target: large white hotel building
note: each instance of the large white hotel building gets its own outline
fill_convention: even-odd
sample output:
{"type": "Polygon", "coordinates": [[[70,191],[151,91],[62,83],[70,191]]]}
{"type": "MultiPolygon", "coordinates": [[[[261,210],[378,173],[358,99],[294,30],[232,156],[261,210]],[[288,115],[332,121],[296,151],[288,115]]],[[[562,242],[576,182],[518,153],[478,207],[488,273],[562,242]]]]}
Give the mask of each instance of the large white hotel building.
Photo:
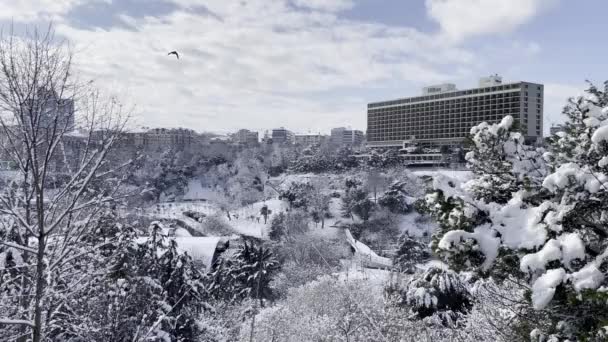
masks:
{"type": "Polygon", "coordinates": [[[471,127],[482,122],[494,123],[499,122],[507,115],[513,116],[515,123],[528,142],[533,142],[542,137],[543,127],[543,99],[544,85],[528,82],[502,83],[502,79],[496,75],[480,79],[478,88],[459,90],[452,84],[444,84],[424,88],[421,96],[371,103],[367,106],[367,143],[369,147],[388,148],[414,143],[423,146],[460,145],[469,134],[471,127]]]}

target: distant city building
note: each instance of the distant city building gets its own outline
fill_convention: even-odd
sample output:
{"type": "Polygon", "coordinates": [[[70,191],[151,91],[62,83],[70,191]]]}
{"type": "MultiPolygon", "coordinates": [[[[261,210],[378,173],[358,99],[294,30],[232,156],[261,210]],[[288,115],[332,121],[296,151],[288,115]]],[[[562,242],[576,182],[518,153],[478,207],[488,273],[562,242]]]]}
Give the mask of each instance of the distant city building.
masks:
{"type": "Polygon", "coordinates": [[[364,133],[359,130],[348,129],[343,127],[331,129],[331,141],[332,145],[337,147],[348,146],[357,146],[361,145],[364,139],[364,133]]]}
{"type": "Polygon", "coordinates": [[[272,138],[270,133],[269,133],[268,130],[264,131],[264,135],[261,140],[262,143],[267,144],[271,144],[272,142],[272,138]]]}
{"type": "Polygon", "coordinates": [[[290,144],[294,143],[294,134],[290,131],[282,127],[281,128],[273,129],[272,132],[272,136],[271,136],[273,145],[274,144],[290,144]]]}
{"type": "Polygon", "coordinates": [[[324,143],[330,138],[326,135],[318,134],[303,134],[301,135],[295,135],[295,144],[306,147],[309,146],[318,146],[324,143]]]}
{"type": "Polygon", "coordinates": [[[559,132],[564,132],[565,130],[565,126],[563,125],[552,125],[554,126],[550,127],[550,135],[554,135],[559,132]]]}
{"type": "Polygon", "coordinates": [[[236,144],[247,146],[255,146],[259,144],[259,137],[258,132],[256,132],[250,131],[246,129],[242,129],[240,130],[234,134],[233,139],[236,144]]]}
{"type": "Polygon", "coordinates": [[[192,130],[183,128],[157,128],[151,129],[143,127],[135,130],[130,131],[125,133],[119,143],[119,147],[126,148],[141,148],[146,151],[164,151],[173,150],[177,151],[188,150],[196,142],[197,136],[196,132],[192,130]]]}
{"type": "MultiPolygon", "coordinates": [[[[542,138],[543,126],[543,108],[544,88],[542,84],[520,82],[503,84],[499,76],[496,75],[480,79],[480,87],[466,90],[428,91],[422,96],[405,98],[368,104],[367,119],[367,147],[403,147],[405,143],[436,146],[443,145],[461,145],[470,132],[470,128],[482,122],[495,123],[500,122],[505,116],[510,115],[514,118],[515,125],[530,143],[535,142],[542,138]]],[[[451,90],[451,85],[443,88],[451,90]]]]}
{"type": "Polygon", "coordinates": [[[74,110],[74,100],[61,98],[54,90],[50,89],[51,90],[40,87],[33,98],[24,100],[24,107],[36,114],[40,114],[40,117],[37,118],[39,127],[43,129],[54,129],[58,131],[69,132],[75,129],[74,110]]]}

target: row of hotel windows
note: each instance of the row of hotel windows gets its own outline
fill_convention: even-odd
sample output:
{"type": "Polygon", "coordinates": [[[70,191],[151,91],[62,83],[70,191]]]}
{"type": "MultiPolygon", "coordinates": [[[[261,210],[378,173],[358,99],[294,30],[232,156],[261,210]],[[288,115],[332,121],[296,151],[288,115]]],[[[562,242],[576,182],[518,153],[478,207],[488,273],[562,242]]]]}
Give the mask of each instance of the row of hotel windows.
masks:
{"type": "MultiPolygon", "coordinates": [[[[485,93],[510,90],[521,90],[521,83],[512,84],[492,87],[479,88],[461,91],[451,92],[434,95],[430,95],[415,97],[401,99],[368,104],[368,108],[372,108],[402,104],[421,101],[429,101],[466,95],[485,94],[474,98],[485,98],[491,96],[493,97],[499,95],[507,95],[505,94],[494,94],[490,95],[485,93]]],[[[535,85],[539,93],[543,87],[539,85],[535,85]]],[[[524,88],[529,90],[529,85],[525,83],[524,88]]],[[[519,92],[514,92],[511,94],[519,94],[519,92]]]]}
{"type": "MultiPolygon", "coordinates": [[[[518,93],[513,93],[513,95],[505,98],[495,98],[495,99],[475,97],[475,98],[458,99],[434,102],[418,103],[414,104],[390,107],[385,108],[369,109],[368,112],[373,113],[379,113],[399,109],[416,109],[425,108],[448,107],[446,106],[455,107],[462,107],[474,104],[478,105],[483,104],[485,105],[492,104],[520,103],[521,98],[518,93]]],[[[528,102],[528,97],[524,97],[524,101],[528,102]]]]}
{"type": "MultiPolygon", "coordinates": [[[[408,103],[422,101],[427,101],[460,96],[466,95],[481,94],[509,90],[520,89],[522,83],[514,83],[516,84],[511,84],[491,87],[479,88],[467,90],[443,93],[441,94],[421,96],[382,102],[374,103],[370,103],[367,108],[372,108],[384,106],[394,105],[404,103],[408,103]]],[[[537,86],[537,87],[540,92],[541,87],[537,86]]],[[[524,87],[528,88],[527,83],[524,87]]],[[[492,94],[495,95],[501,95],[499,94],[492,94]]]]}
{"type": "MultiPolygon", "coordinates": [[[[519,101],[515,102],[486,103],[460,105],[442,106],[422,107],[418,108],[408,107],[395,107],[390,109],[378,111],[370,110],[367,114],[375,115],[379,115],[398,112],[404,113],[429,112],[437,111],[454,110],[461,110],[461,111],[472,108],[476,108],[478,109],[483,108],[512,107],[520,107],[520,102],[519,101]]],[[[524,102],[524,105],[527,106],[527,102],[524,102]]]]}
{"type": "Polygon", "coordinates": [[[507,115],[511,115],[515,117],[519,117],[519,111],[515,110],[503,109],[501,110],[494,110],[490,112],[485,111],[467,112],[439,113],[441,114],[434,113],[427,115],[412,115],[398,114],[387,116],[368,117],[368,126],[372,126],[377,123],[388,122],[422,121],[437,122],[445,120],[466,120],[470,121],[473,120],[477,121],[478,120],[482,121],[502,118],[507,115]]]}
{"type": "MultiPolygon", "coordinates": [[[[489,116],[498,114],[513,113],[519,113],[519,106],[514,106],[510,107],[504,106],[493,106],[488,108],[480,107],[474,107],[463,110],[459,110],[449,109],[441,111],[397,111],[380,115],[368,114],[368,120],[378,119],[395,118],[399,117],[404,118],[429,117],[462,116],[468,117],[474,115],[480,115],[489,116]]],[[[536,109],[539,114],[541,109],[536,109]]],[[[527,109],[523,110],[527,112],[527,109]]]]}

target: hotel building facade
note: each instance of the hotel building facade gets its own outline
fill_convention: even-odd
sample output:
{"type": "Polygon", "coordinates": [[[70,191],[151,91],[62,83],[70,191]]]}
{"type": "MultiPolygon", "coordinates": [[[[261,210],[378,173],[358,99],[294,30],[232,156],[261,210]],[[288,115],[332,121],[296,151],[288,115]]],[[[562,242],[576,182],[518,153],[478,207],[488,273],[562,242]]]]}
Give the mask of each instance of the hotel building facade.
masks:
{"type": "Polygon", "coordinates": [[[422,96],[411,97],[367,104],[367,146],[374,148],[387,148],[402,147],[406,144],[417,144],[423,146],[461,146],[473,126],[482,122],[495,123],[500,122],[506,115],[511,115],[518,130],[525,136],[527,143],[533,143],[542,138],[543,127],[544,85],[527,82],[503,83],[498,75],[481,79],[477,88],[459,90],[452,84],[424,87],[422,96]]]}

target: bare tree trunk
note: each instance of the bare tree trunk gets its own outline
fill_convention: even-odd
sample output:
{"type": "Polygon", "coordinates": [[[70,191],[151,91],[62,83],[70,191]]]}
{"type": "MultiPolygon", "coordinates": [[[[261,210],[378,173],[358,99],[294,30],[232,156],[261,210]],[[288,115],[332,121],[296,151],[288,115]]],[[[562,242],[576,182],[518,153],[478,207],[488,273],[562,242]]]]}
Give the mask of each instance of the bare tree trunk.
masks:
{"type": "Polygon", "coordinates": [[[256,315],[254,314],[251,321],[250,328],[249,342],[253,342],[254,340],[254,335],[255,323],[255,319],[256,315]]]}
{"type": "Polygon", "coordinates": [[[45,250],[46,244],[44,235],[40,234],[38,238],[39,239],[37,256],[36,279],[34,313],[33,342],[40,342],[42,339],[42,333],[43,329],[42,322],[42,309],[43,311],[42,301],[44,293],[45,283],[44,285],[45,279],[44,275],[45,269],[44,263],[45,255],[45,250]]]}

